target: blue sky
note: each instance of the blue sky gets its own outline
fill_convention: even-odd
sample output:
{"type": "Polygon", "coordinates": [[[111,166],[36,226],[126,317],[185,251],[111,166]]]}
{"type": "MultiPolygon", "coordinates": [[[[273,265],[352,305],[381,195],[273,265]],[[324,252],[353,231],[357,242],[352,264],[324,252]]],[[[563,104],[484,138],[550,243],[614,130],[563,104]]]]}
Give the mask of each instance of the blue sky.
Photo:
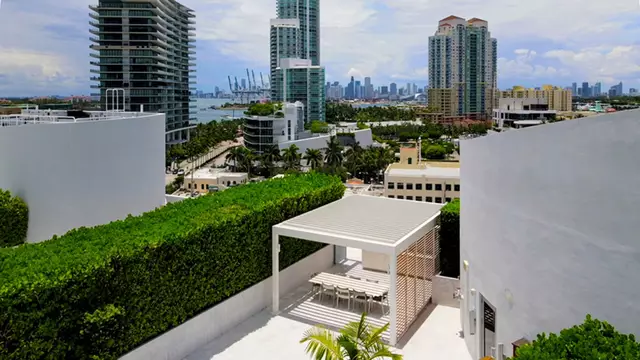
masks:
{"type": "MultiPolygon", "coordinates": [[[[622,80],[627,87],[640,87],[640,6],[637,0],[616,0],[607,2],[592,0],[539,0],[535,2],[512,0],[321,0],[321,62],[326,68],[327,80],[345,83],[352,74],[357,78],[371,75],[374,85],[385,85],[391,82],[426,84],[428,37],[435,32],[438,20],[453,14],[466,18],[477,17],[487,20],[493,37],[498,38],[498,82],[501,89],[515,85],[538,86],[544,84],[568,86],[573,82],[604,82],[603,90],[622,80]]],[[[98,0],[1,0],[0,15],[0,96],[19,95],[77,95],[90,93],[88,7],[98,0]]],[[[268,37],[269,19],[275,16],[275,0],[183,0],[184,4],[196,10],[198,89],[212,91],[214,86],[227,87],[227,75],[245,77],[245,67],[266,75],[268,64],[268,37]]]]}

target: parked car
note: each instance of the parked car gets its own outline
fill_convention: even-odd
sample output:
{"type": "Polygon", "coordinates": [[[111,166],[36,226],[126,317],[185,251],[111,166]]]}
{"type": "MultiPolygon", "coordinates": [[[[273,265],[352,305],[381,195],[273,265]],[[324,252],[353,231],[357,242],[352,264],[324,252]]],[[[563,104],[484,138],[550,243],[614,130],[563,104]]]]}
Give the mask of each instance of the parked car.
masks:
{"type": "Polygon", "coordinates": [[[179,169],[181,170],[178,170],[177,175],[181,175],[183,176],[185,175],[185,171],[183,169],[179,169]]]}
{"type": "Polygon", "coordinates": [[[172,171],[173,175],[177,175],[179,170],[180,169],[175,168],[177,169],[175,169],[172,171]]]}

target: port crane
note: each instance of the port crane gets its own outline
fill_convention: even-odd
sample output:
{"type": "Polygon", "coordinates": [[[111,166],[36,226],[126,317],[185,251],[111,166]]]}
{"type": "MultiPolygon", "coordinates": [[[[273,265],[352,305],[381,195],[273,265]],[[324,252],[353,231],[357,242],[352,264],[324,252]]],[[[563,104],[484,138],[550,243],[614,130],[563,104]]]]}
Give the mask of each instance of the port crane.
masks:
{"type": "Polygon", "coordinates": [[[260,71],[261,86],[258,85],[255,75],[255,71],[247,68],[245,70],[247,76],[246,78],[248,87],[244,88],[241,87],[238,82],[237,76],[234,76],[234,82],[231,81],[231,76],[228,76],[229,86],[230,84],[230,90],[233,95],[234,102],[247,103],[254,101],[268,100],[270,97],[270,91],[268,83],[265,83],[262,73],[260,71]]]}

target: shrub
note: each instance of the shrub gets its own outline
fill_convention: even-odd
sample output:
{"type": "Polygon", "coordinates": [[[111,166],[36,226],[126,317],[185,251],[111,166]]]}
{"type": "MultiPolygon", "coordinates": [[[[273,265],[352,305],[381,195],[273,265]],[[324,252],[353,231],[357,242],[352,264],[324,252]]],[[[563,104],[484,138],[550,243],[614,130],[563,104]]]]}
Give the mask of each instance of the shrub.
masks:
{"type": "Polygon", "coordinates": [[[640,359],[640,343],[636,342],[634,335],[620,334],[613,326],[605,322],[593,319],[588,314],[584,323],[561,331],[559,335],[552,333],[548,335],[542,333],[530,344],[520,347],[517,352],[517,360],[536,360],[559,359],[589,360],[594,359],[640,359]]]}
{"type": "Polygon", "coordinates": [[[441,208],[440,223],[440,263],[442,275],[455,278],[459,276],[460,266],[460,199],[455,199],[441,208]]]}
{"type": "Polygon", "coordinates": [[[21,198],[12,196],[10,192],[0,189],[0,247],[12,247],[24,243],[26,239],[28,227],[28,208],[26,204],[21,198]]]}
{"type": "MultiPolygon", "coordinates": [[[[271,227],[282,221],[341,198],[345,189],[337,178],[319,174],[305,174],[246,185],[215,194],[170,204],[145,214],[93,228],[74,229],[63,236],[38,244],[30,244],[14,249],[0,249],[0,359],[114,359],[224,300],[271,276],[271,227]]],[[[283,238],[281,245],[280,267],[284,268],[322,248],[323,244],[283,238]]]]}

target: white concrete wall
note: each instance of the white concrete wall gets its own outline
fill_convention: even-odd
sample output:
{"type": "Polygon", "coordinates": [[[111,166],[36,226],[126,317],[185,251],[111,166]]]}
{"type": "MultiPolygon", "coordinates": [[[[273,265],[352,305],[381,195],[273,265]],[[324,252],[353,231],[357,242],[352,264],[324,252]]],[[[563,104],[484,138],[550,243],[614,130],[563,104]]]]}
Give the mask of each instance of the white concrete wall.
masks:
{"type": "MultiPolygon", "coordinates": [[[[465,299],[464,311],[477,307],[481,294],[497,309],[497,340],[505,344],[506,355],[511,355],[511,343],[523,337],[533,340],[539,332],[555,332],[582,322],[587,314],[611,323],[621,332],[639,335],[640,303],[636,300],[640,295],[640,243],[637,238],[640,233],[640,194],[638,187],[640,176],[640,111],[636,110],[550,124],[463,141],[461,164],[461,261],[469,261],[469,271],[461,270],[461,283],[465,299]],[[477,289],[477,296],[471,296],[470,288],[477,289]]],[[[478,336],[469,335],[469,319],[465,314],[465,340],[474,358],[478,358],[478,336]]]]}
{"type": "MultiPolygon", "coordinates": [[[[270,305],[272,300],[272,287],[271,276],[269,278],[232,297],[179,326],[152,340],[120,358],[122,360],[181,360],[190,353],[210,342],[270,305]]],[[[312,274],[327,269],[333,265],[333,246],[328,246],[280,272],[280,290],[281,296],[290,292],[308,280],[312,274]]]]}
{"type": "Polygon", "coordinates": [[[6,189],[23,198],[29,206],[28,242],[38,242],[50,239],[54,234],[62,235],[72,228],[97,225],[124,218],[129,214],[137,215],[163,205],[165,200],[164,193],[165,117],[162,113],[127,119],[67,123],[14,126],[0,128],[0,188],[6,189]]]}
{"type": "Polygon", "coordinates": [[[459,308],[460,306],[460,301],[454,298],[454,295],[461,285],[459,279],[447,277],[441,275],[437,275],[433,278],[432,285],[432,300],[434,304],[440,305],[459,308]]]}
{"type": "Polygon", "coordinates": [[[174,195],[166,194],[165,197],[166,203],[170,203],[179,202],[184,200],[189,199],[189,197],[183,196],[174,195]]]}
{"type": "MultiPolygon", "coordinates": [[[[292,144],[295,144],[300,149],[299,152],[304,153],[307,148],[318,149],[323,149],[327,147],[327,143],[330,139],[331,135],[323,135],[319,136],[305,139],[283,142],[279,143],[279,147],[281,150],[287,148],[292,144]]],[[[354,139],[359,142],[362,147],[365,148],[373,144],[371,129],[362,129],[354,132],[354,139]]]]}

